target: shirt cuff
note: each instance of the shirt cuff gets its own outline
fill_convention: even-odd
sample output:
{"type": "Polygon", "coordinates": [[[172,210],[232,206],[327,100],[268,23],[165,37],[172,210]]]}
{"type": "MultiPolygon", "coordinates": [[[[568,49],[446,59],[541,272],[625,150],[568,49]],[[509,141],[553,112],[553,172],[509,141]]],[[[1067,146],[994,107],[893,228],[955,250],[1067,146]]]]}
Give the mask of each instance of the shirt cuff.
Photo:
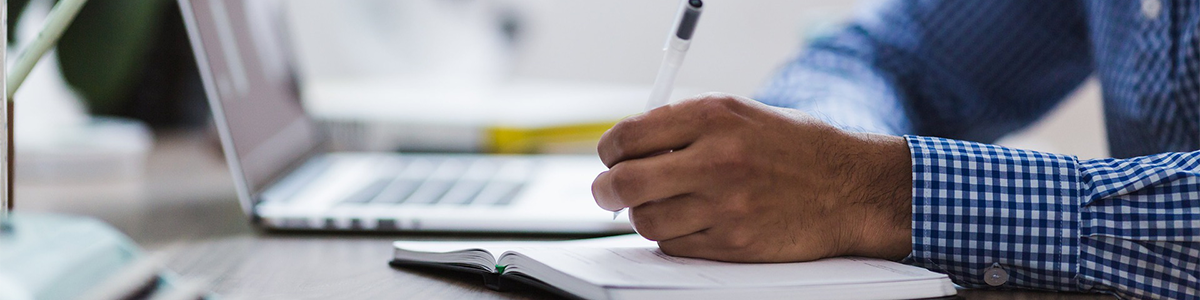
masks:
{"type": "Polygon", "coordinates": [[[1078,290],[1075,280],[1078,270],[1079,247],[1078,243],[1080,194],[1078,160],[1074,157],[947,139],[905,135],[911,151],[913,179],[912,220],[912,252],[904,262],[947,274],[957,283],[967,287],[1007,287],[1073,291],[1078,290]]]}

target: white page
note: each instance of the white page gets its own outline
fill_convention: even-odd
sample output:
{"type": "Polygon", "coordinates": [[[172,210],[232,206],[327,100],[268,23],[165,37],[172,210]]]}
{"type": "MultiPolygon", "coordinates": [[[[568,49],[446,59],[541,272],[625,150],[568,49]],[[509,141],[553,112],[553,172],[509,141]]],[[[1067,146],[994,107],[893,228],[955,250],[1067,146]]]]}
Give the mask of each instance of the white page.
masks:
{"type": "Polygon", "coordinates": [[[559,271],[599,286],[635,288],[741,288],[895,282],[899,281],[941,279],[947,276],[919,268],[885,260],[862,258],[832,258],[812,262],[763,264],[729,263],[669,256],[659,250],[656,243],[634,234],[602,238],[564,241],[482,241],[478,242],[396,241],[393,246],[409,251],[444,253],[473,249],[483,249],[496,256],[506,252],[514,252],[559,271]]]}
{"type": "Polygon", "coordinates": [[[477,249],[487,251],[497,258],[506,251],[523,248],[546,248],[555,249],[580,247],[581,248],[612,247],[657,247],[655,242],[649,241],[636,234],[630,234],[600,238],[560,241],[412,241],[400,240],[393,242],[394,248],[415,252],[440,253],[446,253],[477,249]]]}
{"type": "Polygon", "coordinates": [[[433,241],[395,241],[393,244],[394,248],[412,252],[441,253],[445,253],[474,250],[482,250],[492,254],[493,258],[497,258],[502,253],[516,246],[523,242],[504,242],[500,241],[490,242],[469,242],[455,241],[451,242],[433,241]]]}
{"type": "Polygon", "coordinates": [[[563,248],[521,247],[512,251],[555,269],[593,284],[608,287],[641,288],[741,288],[895,282],[900,281],[940,279],[947,276],[923,269],[885,260],[861,258],[833,258],[811,262],[762,264],[728,263],[697,259],[674,257],[664,254],[656,247],[618,247],[614,248],[580,247],[563,248]]]}

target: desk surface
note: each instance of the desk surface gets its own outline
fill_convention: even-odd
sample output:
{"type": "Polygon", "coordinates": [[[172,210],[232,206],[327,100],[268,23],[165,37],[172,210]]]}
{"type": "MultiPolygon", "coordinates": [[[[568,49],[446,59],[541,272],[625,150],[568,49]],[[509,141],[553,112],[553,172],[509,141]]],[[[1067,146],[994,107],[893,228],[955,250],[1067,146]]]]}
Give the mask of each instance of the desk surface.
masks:
{"type": "MultiPolygon", "coordinates": [[[[394,269],[385,264],[391,255],[390,241],[397,238],[416,239],[493,239],[497,237],[428,235],[366,235],[286,234],[257,232],[247,221],[236,202],[231,180],[217,149],[205,135],[193,132],[178,132],[161,135],[148,162],[146,178],[133,183],[74,184],[65,188],[60,184],[17,183],[18,210],[60,212],[95,216],[108,222],[129,235],[146,249],[167,256],[168,267],[184,276],[208,282],[212,290],[228,298],[257,299],[379,299],[402,298],[437,299],[528,299],[546,298],[552,295],[537,291],[501,293],[483,288],[479,279],[454,274],[394,269]]],[[[959,293],[967,299],[1112,299],[1108,296],[1031,292],[965,290],[959,293]]],[[[518,239],[550,238],[525,236],[518,239]]]]}

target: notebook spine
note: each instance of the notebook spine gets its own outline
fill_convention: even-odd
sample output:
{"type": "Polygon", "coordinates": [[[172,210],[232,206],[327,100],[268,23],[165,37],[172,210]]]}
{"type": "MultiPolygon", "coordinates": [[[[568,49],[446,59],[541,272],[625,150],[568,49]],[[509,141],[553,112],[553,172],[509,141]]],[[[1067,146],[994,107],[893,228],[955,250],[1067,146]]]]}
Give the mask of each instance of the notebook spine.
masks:
{"type": "Polygon", "coordinates": [[[498,276],[495,290],[503,292],[507,292],[528,289],[537,289],[557,295],[565,299],[577,299],[581,300],[586,299],[541,281],[524,275],[516,274],[503,274],[498,276]]]}
{"type": "Polygon", "coordinates": [[[395,268],[405,268],[444,271],[448,271],[465,274],[477,274],[482,277],[484,285],[489,288],[498,291],[504,291],[503,286],[499,280],[500,275],[492,272],[477,268],[450,264],[426,262],[420,261],[404,260],[398,259],[394,259],[388,263],[395,268]]]}
{"type": "Polygon", "coordinates": [[[503,292],[511,290],[511,288],[501,284],[502,275],[493,273],[484,273],[486,274],[481,274],[483,278],[484,286],[490,289],[497,291],[503,292]]]}

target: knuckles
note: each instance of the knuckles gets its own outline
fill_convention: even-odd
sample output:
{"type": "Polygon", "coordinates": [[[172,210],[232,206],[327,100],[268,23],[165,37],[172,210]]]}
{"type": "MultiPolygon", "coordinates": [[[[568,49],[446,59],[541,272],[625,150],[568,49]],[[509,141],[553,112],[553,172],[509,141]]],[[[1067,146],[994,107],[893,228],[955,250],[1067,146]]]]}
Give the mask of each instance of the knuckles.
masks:
{"type": "Polygon", "coordinates": [[[750,100],[730,94],[711,92],[702,94],[684,101],[677,104],[680,110],[691,112],[697,118],[711,122],[718,122],[728,119],[748,105],[750,100]]]}
{"type": "Polygon", "coordinates": [[[643,120],[659,118],[667,114],[684,114],[703,121],[698,123],[700,126],[721,129],[738,127],[729,124],[743,119],[739,116],[757,103],[753,100],[731,94],[711,92],[696,96],[687,100],[660,109],[656,109],[641,115],[631,117],[620,121],[603,134],[597,147],[598,152],[605,165],[611,167],[620,161],[628,158],[627,145],[635,144],[638,138],[645,136],[641,131],[643,120]]]}
{"type": "Polygon", "coordinates": [[[608,167],[613,167],[625,154],[624,146],[628,143],[627,139],[629,135],[630,125],[631,120],[626,119],[619,122],[603,134],[597,148],[598,153],[603,163],[608,167]]]}
{"type": "Polygon", "coordinates": [[[746,100],[739,96],[731,94],[719,92],[706,92],[698,95],[692,98],[693,101],[702,102],[713,104],[730,105],[734,105],[746,100]]]}
{"type": "Polygon", "coordinates": [[[735,95],[724,93],[713,92],[704,94],[699,97],[699,101],[704,105],[704,109],[723,112],[737,112],[747,107],[751,106],[754,100],[735,95]]]}
{"type": "Polygon", "coordinates": [[[757,158],[745,141],[738,137],[734,136],[714,139],[701,150],[708,152],[703,160],[698,162],[705,173],[712,174],[725,183],[730,183],[729,188],[745,188],[744,183],[755,180],[756,175],[763,173],[758,166],[757,158]]]}
{"type": "Polygon", "coordinates": [[[750,197],[746,192],[740,191],[733,191],[726,194],[726,199],[722,204],[722,208],[723,214],[730,219],[734,219],[738,220],[753,217],[755,210],[750,197]]]}
{"type": "Polygon", "coordinates": [[[748,146],[746,146],[745,142],[737,138],[731,138],[723,142],[719,142],[714,148],[714,161],[722,170],[732,170],[736,171],[751,167],[751,152],[748,146]]]}

